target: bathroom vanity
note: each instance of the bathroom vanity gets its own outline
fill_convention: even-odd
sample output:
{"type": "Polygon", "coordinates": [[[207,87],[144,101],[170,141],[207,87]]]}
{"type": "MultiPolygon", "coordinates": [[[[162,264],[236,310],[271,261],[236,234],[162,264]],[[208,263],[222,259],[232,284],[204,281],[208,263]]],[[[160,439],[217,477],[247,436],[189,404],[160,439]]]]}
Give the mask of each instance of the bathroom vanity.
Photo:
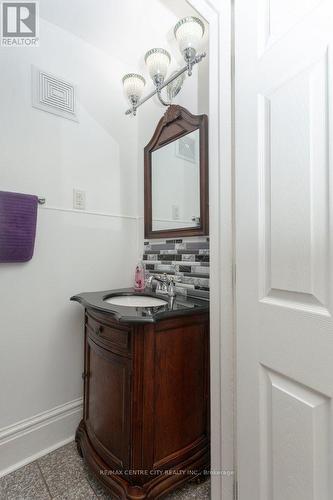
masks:
{"type": "Polygon", "coordinates": [[[82,293],[70,299],[81,303],[85,311],[84,413],[76,435],[77,447],[93,473],[117,498],[137,500],[160,498],[183,483],[196,477],[204,476],[210,465],[209,434],[209,302],[177,296],[173,298],[128,289],[108,292],[82,293]],[[128,304],[133,296],[138,299],[147,298],[163,300],[163,305],[136,306],[128,304]],[[117,296],[116,304],[110,304],[105,300],[117,296]],[[124,297],[124,305],[119,305],[118,297],[124,297]]]}

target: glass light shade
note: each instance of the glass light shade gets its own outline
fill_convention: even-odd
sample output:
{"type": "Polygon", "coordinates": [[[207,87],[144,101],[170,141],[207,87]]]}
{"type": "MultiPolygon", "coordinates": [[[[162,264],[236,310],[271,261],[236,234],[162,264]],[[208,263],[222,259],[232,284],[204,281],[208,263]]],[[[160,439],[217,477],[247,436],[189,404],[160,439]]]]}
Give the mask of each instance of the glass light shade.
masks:
{"type": "MultiPolygon", "coordinates": [[[[166,88],[167,94],[169,101],[171,101],[177,96],[181,89],[183,85],[186,76],[183,72],[180,76],[168,84],[166,88]]],[[[173,72],[171,76],[174,76],[172,75],[176,73],[174,72],[173,72]]]]}
{"type": "Polygon", "coordinates": [[[182,19],[175,25],[174,32],[175,37],[178,42],[181,53],[182,52],[187,49],[193,49],[197,52],[198,49],[205,30],[204,24],[200,19],[195,17],[190,16],[182,19]]]}
{"type": "Polygon", "coordinates": [[[170,55],[165,49],[159,48],[154,48],[150,50],[145,54],[145,62],[148,68],[149,73],[154,82],[158,81],[161,83],[165,78],[167,73],[168,67],[171,61],[170,55]]]}
{"type": "Polygon", "coordinates": [[[126,95],[130,101],[134,98],[135,100],[139,100],[141,98],[146,82],[144,78],[140,74],[131,73],[126,75],[122,78],[124,89],[126,95]]]}

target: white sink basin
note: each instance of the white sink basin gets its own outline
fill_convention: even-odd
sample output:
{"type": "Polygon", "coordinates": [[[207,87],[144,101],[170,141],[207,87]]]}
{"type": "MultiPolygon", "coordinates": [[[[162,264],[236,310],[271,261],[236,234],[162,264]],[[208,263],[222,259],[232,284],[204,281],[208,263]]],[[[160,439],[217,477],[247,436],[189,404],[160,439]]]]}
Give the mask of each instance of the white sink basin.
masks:
{"type": "Polygon", "coordinates": [[[104,299],[105,302],[112,305],[132,307],[153,307],[164,306],[168,303],[165,300],[153,297],[148,296],[130,295],[120,295],[116,296],[104,299]]]}

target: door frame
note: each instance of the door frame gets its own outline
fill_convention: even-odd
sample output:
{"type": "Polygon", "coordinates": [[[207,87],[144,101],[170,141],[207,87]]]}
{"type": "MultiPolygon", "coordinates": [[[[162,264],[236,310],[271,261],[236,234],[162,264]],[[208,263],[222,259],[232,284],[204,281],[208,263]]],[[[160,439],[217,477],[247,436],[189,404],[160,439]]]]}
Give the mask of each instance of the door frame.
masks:
{"type": "Polygon", "coordinates": [[[234,280],[234,158],[233,152],[234,136],[233,35],[233,0],[186,0],[209,23],[209,193],[210,215],[210,319],[211,379],[211,433],[214,438],[211,443],[212,500],[231,500],[236,497],[235,442],[235,361],[234,280]]]}

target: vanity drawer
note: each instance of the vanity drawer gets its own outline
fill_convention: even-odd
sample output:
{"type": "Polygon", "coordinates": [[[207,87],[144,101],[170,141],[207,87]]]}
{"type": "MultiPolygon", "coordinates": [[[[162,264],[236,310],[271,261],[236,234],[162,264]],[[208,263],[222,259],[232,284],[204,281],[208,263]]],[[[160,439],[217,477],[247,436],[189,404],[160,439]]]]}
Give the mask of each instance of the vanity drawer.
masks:
{"type": "Polygon", "coordinates": [[[113,322],[107,317],[94,311],[86,311],[86,328],[88,336],[97,344],[117,354],[127,355],[131,355],[131,330],[126,326],[121,325],[117,322],[113,322]]]}

